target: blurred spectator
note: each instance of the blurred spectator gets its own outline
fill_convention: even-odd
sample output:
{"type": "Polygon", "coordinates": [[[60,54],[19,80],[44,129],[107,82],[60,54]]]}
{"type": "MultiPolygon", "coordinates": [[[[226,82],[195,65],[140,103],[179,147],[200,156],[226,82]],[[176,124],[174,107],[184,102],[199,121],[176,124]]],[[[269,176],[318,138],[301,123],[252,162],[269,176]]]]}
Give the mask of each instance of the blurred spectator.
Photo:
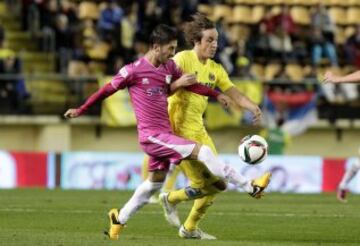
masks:
{"type": "Polygon", "coordinates": [[[360,25],[357,25],[355,33],[347,39],[344,49],[345,49],[345,55],[347,63],[355,66],[359,69],[360,69],[360,25]]]}
{"type": "Polygon", "coordinates": [[[98,22],[98,28],[100,36],[103,40],[107,40],[108,41],[113,39],[117,40],[117,37],[119,37],[120,23],[124,13],[123,14],[123,9],[119,6],[115,0],[106,0],[105,2],[104,9],[101,10],[100,15],[98,22]]]}
{"type": "Polygon", "coordinates": [[[66,73],[68,64],[72,56],[72,49],[74,45],[74,35],[72,30],[70,29],[68,19],[66,15],[62,14],[56,16],[55,29],[54,27],[55,39],[55,47],[58,54],[59,59],[58,60],[58,68],[57,70],[62,73],[66,73]]]}
{"type": "Polygon", "coordinates": [[[285,63],[287,63],[294,58],[293,52],[293,48],[290,36],[281,26],[277,26],[274,32],[269,35],[269,42],[270,48],[272,52],[272,58],[274,59],[278,59],[285,63]]]}
{"type": "Polygon", "coordinates": [[[285,5],[284,4],[281,8],[281,12],[273,17],[272,18],[271,22],[273,23],[274,27],[278,27],[280,26],[283,31],[287,34],[291,36],[295,35],[296,33],[297,28],[290,14],[289,10],[289,6],[285,5]]]}
{"type": "Polygon", "coordinates": [[[76,5],[68,0],[60,0],[60,8],[59,12],[62,14],[66,15],[67,19],[68,19],[69,25],[70,27],[76,25],[78,22],[78,20],[76,12],[76,5]]]}
{"type": "Polygon", "coordinates": [[[262,25],[258,26],[256,25],[252,27],[251,31],[250,36],[246,43],[246,54],[250,59],[254,61],[254,60],[261,59],[260,63],[265,63],[265,60],[269,60],[265,57],[265,54],[269,54],[270,52],[270,44],[268,34],[266,31],[266,29],[265,25],[262,25]]]}
{"type": "Polygon", "coordinates": [[[0,81],[0,97],[1,111],[2,113],[13,114],[24,112],[24,100],[30,96],[26,89],[24,80],[16,76],[21,74],[20,60],[16,56],[16,55],[12,50],[1,48],[0,51],[0,74],[5,76],[0,81]]]}
{"type": "Polygon", "coordinates": [[[332,66],[337,66],[338,64],[336,51],[334,41],[334,35],[336,27],[333,21],[329,15],[324,5],[318,4],[316,9],[311,18],[312,31],[310,40],[311,46],[312,58],[312,62],[314,65],[318,65],[323,55],[325,55],[329,59],[332,66]]]}

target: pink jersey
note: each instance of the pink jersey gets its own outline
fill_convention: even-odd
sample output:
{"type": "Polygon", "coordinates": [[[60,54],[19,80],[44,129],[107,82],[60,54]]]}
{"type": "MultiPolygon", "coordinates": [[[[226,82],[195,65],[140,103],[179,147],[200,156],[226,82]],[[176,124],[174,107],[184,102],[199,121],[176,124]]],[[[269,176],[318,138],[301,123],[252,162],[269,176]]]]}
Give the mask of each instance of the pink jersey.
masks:
{"type": "Polygon", "coordinates": [[[169,119],[167,98],[169,93],[169,84],[177,79],[181,76],[181,71],[176,66],[173,60],[168,60],[166,64],[161,64],[158,68],[153,65],[143,57],[138,60],[123,67],[116,76],[112,79],[111,84],[117,90],[126,88],[127,86],[129,92],[136,116],[140,143],[146,140],[148,136],[160,133],[172,132],[169,119]]]}

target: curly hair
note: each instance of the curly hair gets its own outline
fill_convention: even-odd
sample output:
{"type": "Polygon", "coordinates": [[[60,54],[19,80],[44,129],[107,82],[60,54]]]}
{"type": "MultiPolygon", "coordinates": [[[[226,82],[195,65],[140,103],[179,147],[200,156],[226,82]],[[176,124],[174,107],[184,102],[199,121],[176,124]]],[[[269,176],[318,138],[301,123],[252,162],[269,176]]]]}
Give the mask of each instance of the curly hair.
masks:
{"type": "Polygon", "coordinates": [[[203,14],[199,13],[195,14],[191,16],[191,21],[185,23],[184,29],[183,29],[186,41],[191,45],[194,46],[196,42],[200,41],[202,37],[202,31],[215,28],[215,24],[210,20],[203,14]]]}

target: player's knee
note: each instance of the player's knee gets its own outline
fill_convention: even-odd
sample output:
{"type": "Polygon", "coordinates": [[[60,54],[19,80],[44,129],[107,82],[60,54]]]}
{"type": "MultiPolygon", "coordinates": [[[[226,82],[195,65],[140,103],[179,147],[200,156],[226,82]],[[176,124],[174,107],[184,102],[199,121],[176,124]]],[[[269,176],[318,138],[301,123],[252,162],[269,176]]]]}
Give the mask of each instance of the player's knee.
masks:
{"type": "Polygon", "coordinates": [[[188,197],[192,199],[196,199],[202,197],[204,195],[201,189],[190,187],[192,186],[189,186],[185,188],[185,192],[188,197]]]}
{"type": "Polygon", "coordinates": [[[226,181],[225,183],[223,180],[220,180],[218,181],[213,184],[215,188],[216,188],[220,191],[219,192],[225,191],[227,187],[226,181]]]}

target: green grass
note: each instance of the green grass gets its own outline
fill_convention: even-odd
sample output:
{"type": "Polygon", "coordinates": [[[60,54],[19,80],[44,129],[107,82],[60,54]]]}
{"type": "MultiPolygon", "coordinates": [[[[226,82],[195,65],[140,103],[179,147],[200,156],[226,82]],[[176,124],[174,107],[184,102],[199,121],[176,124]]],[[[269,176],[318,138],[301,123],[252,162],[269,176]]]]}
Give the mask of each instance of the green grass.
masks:
{"type": "MultiPolygon", "coordinates": [[[[202,228],[208,232],[217,236],[218,240],[212,241],[182,240],[177,235],[177,230],[170,227],[164,219],[159,205],[149,205],[144,208],[130,220],[119,241],[110,241],[103,236],[102,232],[107,226],[106,214],[108,209],[122,205],[130,196],[132,192],[108,191],[70,191],[27,189],[23,190],[0,190],[0,245],[8,246],[15,245],[52,245],[56,246],[79,245],[140,245],[198,245],[313,245],[360,245],[360,207],[360,196],[351,195],[349,203],[345,204],[338,203],[333,194],[310,195],[268,194],[261,200],[255,200],[244,194],[229,192],[219,195],[214,205],[210,208],[207,216],[201,224],[202,228]]],[[[178,207],[183,220],[191,204],[187,203],[178,207]]]]}

